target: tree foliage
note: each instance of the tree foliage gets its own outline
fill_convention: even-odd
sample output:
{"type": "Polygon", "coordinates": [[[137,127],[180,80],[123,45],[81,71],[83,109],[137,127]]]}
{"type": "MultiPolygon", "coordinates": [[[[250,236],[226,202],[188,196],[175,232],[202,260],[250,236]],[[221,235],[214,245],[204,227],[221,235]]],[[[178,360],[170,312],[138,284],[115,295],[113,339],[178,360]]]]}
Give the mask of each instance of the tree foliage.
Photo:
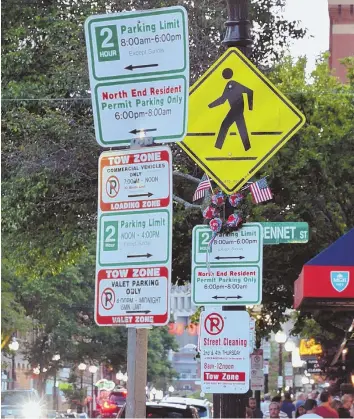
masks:
{"type": "Polygon", "coordinates": [[[173,370],[171,362],[168,359],[169,350],[178,351],[178,346],[174,336],[168,333],[168,327],[155,327],[149,333],[147,365],[148,371],[147,378],[147,382],[153,383],[160,388],[167,390],[168,386],[177,374],[175,370],[173,370]]]}

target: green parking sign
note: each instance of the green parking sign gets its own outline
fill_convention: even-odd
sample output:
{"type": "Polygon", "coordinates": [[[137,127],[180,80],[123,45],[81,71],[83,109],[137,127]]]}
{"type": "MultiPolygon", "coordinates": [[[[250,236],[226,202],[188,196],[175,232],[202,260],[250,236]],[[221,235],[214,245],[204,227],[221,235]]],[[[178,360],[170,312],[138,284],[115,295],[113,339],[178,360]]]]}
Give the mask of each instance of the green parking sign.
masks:
{"type": "Polygon", "coordinates": [[[106,251],[114,251],[118,250],[118,221],[105,221],[104,224],[104,233],[103,250],[106,251]]]}
{"type": "Polygon", "coordinates": [[[117,29],[117,25],[108,25],[104,26],[95,28],[97,49],[98,59],[99,62],[108,61],[114,61],[120,59],[118,39],[117,29]]]}
{"type": "Polygon", "coordinates": [[[198,247],[198,252],[201,253],[206,253],[208,249],[208,246],[212,238],[212,231],[198,231],[198,241],[197,239],[198,247]]]}

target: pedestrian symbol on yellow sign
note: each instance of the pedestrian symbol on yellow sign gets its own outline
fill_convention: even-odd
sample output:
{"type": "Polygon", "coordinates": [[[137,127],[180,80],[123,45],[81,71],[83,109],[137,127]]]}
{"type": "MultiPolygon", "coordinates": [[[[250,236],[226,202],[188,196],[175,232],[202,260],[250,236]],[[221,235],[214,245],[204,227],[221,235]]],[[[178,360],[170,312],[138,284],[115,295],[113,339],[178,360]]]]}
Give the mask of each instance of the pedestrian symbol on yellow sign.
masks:
{"type": "MultiPolygon", "coordinates": [[[[248,104],[249,110],[253,110],[253,92],[252,90],[233,80],[227,83],[222,96],[209,104],[209,108],[213,108],[222,104],[227,100],[228,100],[231,109],[226,116],[221,125],[215,145],[216,148],[221,149],[224,143],[228,131],[234,122],[235,123],[239,132],[245,151],[246,151],[251,147],[243,113],[244,111],[244,104],[243,93],[246,93],[248,97],[248,104]]],[[[222,75],[224,79],[231,79],[233,75],[232,69],[228,68],[223,70],[222,75]]]]}
{"type": "Polygon", "coordinates": [[[184,140],[178,144],[218,185],[225,192],[230,194],[240,189],[301,127],[305,122],[305,117],[237,48],[229,48],[198,80],[191,88],[189,98],[188,131],[184,140]]]}

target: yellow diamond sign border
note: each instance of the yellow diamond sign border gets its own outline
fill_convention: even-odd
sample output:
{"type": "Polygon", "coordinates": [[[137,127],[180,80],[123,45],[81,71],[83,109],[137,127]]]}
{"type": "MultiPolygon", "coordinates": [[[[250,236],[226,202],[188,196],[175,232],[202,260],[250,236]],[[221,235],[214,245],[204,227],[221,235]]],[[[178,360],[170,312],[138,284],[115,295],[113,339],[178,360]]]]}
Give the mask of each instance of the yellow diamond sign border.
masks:
{"type": "MultiPolygon", "coordinates": [[[[203,84],[232,54],[236,54],[241,61],[243,66],[247,66],[248,70],[250,70],[277,96],[283,103],[298,119],[298,122],[290,128],[286,128],[285,132],[283,132],[279,140],[261,159],[257,161],[253,167],[240,175],[240,179],[231,187],[225,184],[225,180],[208,167],[207,162],[202,161],[201,157],[185,143],[188,141],[188,136],[181,142],[177,143],[217,184],[223,191],[229,194],[236,192],[281,148],[305,123],[305,117],[274,85],[236,48],[229,48],[197,81],[190,89],[190,98],[203,84]]],[[[211,99],[221,92],[213,92],[209,95],[211,99]]],[[[237,160],[237,158],[231,158],[231,160],[237,160]]],[[[234,135],[237,133],[232,133],[229,135],[234,135]]],[[[190,134],[192,137],[196,134],[190,134]]],[[[190,106],[190,114],[192,106],[190,106]]],[[[219,124],[221,125],[222,119],[219,124]]]]}

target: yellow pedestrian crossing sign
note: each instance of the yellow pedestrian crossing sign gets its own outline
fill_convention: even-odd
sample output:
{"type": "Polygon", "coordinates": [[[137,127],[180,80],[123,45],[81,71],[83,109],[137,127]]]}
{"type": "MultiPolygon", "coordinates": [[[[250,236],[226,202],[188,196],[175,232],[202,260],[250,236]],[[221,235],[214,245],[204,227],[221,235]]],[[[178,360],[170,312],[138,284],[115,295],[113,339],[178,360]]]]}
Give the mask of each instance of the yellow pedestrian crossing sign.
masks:
{"type": "Polygon", "coordinates": [[[190,89],[189,104],[188,133],[184,140],[178,143],[189,156],[214,180],[223,191],[229,194],[238,190],[298,131],[305,122],[305,117],[237,48],[229,48],[199,79],[190,89]]]}

